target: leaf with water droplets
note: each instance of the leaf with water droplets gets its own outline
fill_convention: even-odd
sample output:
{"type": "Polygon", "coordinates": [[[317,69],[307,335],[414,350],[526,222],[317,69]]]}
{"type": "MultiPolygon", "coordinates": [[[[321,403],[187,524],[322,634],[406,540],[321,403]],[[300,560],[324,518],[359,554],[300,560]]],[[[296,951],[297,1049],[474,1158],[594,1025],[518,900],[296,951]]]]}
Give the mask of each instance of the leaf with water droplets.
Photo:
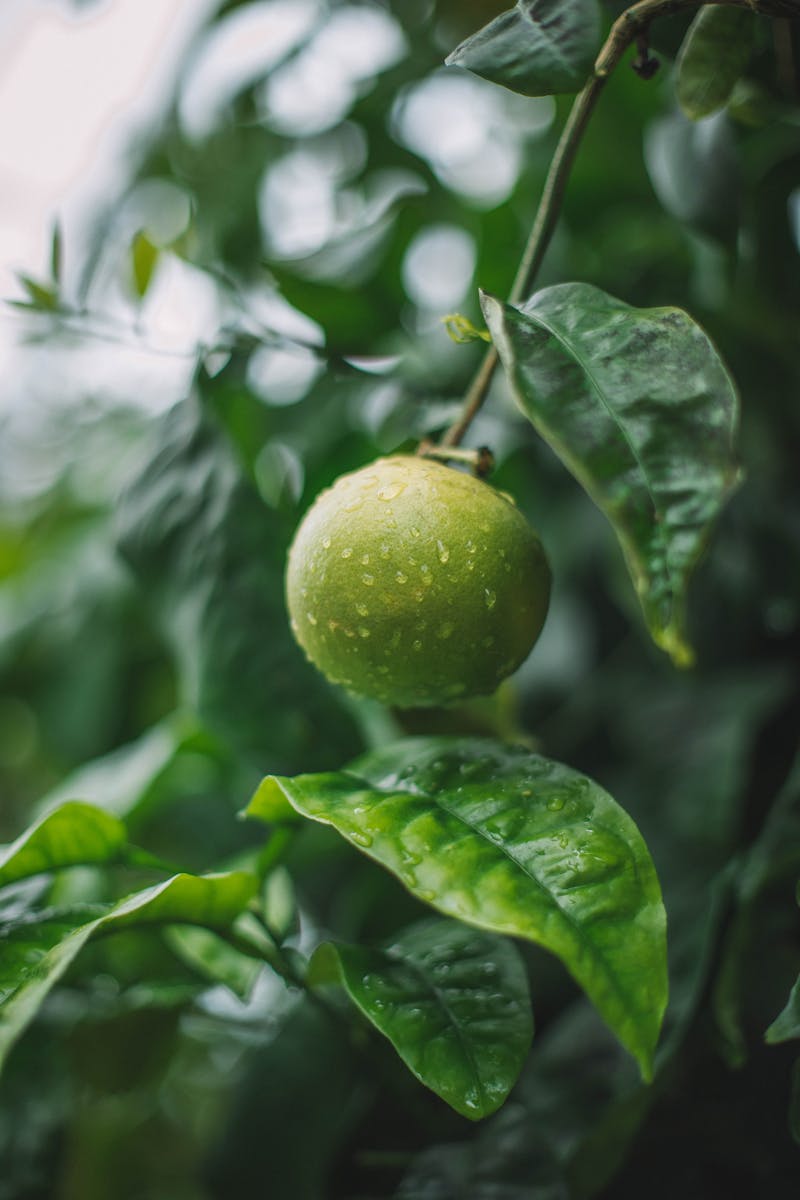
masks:
{"type": "Polygon", "coordinates": [[[527,1054],[534,1029],[526,973],[518,951],[510,941],[448,920],[425,920],[406,929],[383,949],[326,944],[318,949],[311,964],[311,979],[337,977],[353,1001],[369,1020],[391,1042],[412,1073],[462,1115],[474,1121],[490,1115],[503,1104],[518,1075],[527,1054]]]}
{"type": "Polygon", "coordinates": [[[445,914],[483,929],[530,939],[556,954],[587,994],[624,1046],[638,1059],[644,1078],[650,1078],[653,1053],[667,1000],[665,917],[659,885],[649,853],[633,821],[600,786],[576,771],[535,754],[492,741],[441,737],[407,739],[359,758],[347,770],[292,778],[270,777],[262,783],[246,814],[267,819],[283,798],[301,815],[333,826],[344,837],[399,877],[412,893],[445,914]]]}
{"type": "Polygon", "coordinates": [[[734,443],[738,422],[738,398],[733,382],[708,336],[686,313],[674,308],[636,309],[593,286],[569,282],[540,290],[520,309],[483,295],[483,312],[520,408],[611,522],[620,543],[653,640],[681,667],[694,659],[684,628],[687,581],[707,542],[711,528],[738,479],[734,443]]]}

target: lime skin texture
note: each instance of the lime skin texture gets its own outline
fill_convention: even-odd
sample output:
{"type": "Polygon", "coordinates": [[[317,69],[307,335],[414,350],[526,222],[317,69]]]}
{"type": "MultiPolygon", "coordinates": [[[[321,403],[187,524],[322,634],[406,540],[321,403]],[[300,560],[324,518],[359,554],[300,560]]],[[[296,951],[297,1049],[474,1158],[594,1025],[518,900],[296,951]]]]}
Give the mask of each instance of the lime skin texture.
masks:
{"type": "Polygon", "coordinates": [[[510,498],[476,477],[428,459],[400,455],[384,458],[342,477],[319,495],[300,524],[289,553],[286,580],[287,604],[293,633],[309,659],[331,681],[351,691],[400,708],[440,705],[473,695],[490,693],[526,659],[544,624],[550,596],[550,570],[539,538],[510,498]]]}

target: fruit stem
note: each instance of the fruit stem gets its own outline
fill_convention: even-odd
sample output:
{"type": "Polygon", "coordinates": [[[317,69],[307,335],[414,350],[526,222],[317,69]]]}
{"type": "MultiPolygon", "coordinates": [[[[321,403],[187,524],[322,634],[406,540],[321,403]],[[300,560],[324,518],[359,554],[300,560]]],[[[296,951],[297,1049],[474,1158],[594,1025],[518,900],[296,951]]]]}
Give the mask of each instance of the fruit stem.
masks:
{"type": "MultiPolygon", "coordinates": [[[[573,163],[589,121],[606,82],[631,44],[645,33],[653,20],[685,10],[702,7],[703,0],[640,0],[622,13],[614,23],[596,60],[592,74],[574,100],[549,167],[532,227],[509,294],[509,303],[517,304],[529,295],[555,230],[573,163]]],[[[489,347],[465,395],[460,415],[444,434],[439,444],[443,447],[458,446],[487,397],[498,360],[496,348],[489,347]]],[[[744,7],[774,15],[782,13],[787,0],[704,0],[711,4],[744,7]]]]}
{"type": "Polygon", "coordinates": [[[472,467],[476,476],[483,479],[490,473],[494,465],[494,455],[489,447],[483,446],[476,449],[465,449],[455,446],[438,445],[429,441],[424,441],[419,447],[417,452],[419,456],[446,462],[453,461],[466,463],[472,467]]]}

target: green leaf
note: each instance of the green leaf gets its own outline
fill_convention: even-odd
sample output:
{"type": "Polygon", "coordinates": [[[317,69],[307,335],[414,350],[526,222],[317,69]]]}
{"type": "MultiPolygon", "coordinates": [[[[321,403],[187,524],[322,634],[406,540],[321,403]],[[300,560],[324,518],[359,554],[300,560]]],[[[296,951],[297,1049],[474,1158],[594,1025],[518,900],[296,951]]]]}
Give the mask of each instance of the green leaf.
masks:
{"type": "Polygon", "coordinates": [[[50,261],[51,277],[56,287],[60,284],[62,276],[63,260],[63,237],[60,222],[56,220],[53,222],[51,234],[51,242],[50,261]]]}
{"type": "MultiPolygon", "coordinates": [[[[445,914],[483,929],[530,939],[558,955],[625,1047],[636,1057],[646,1079],[651,1075],[653,1053],[667,999],[665,918],[658,881],[648,851],[632,820],[597,783],[567,767],[521,749],[508,748],[496,742],[442,737],[410,739],[364,756],[343,771],[274,780],[298,813],[334,827],[340,834],[399,877],[412,893],[445,914]]],[[[247,809],[247,816],[260,817],[258,795],[247,809]]]]}
{"type": "Polygon", "coordinates": [[[18,280],[28,294],[30,300],[23,302],[17,302],[15,306],[30,308],[38,311],[49,312],[57,312],[60,306],[58,291],[55,287],[42,284],[23,273],[17,273],[18,280]]]}
{"type": "Polygon", "coordinates": [[[393,1046],[414,1075],[462,1115],[476,1121],[500,1108],[517,1078],[529,1048],[533,1030],[527,979],[521,958],[511,942],[448,920],[425,920],[403,931],[386,949],[326,944],[316,952],[334,958],[341,982],[354,1003],[393,1046]]]}
{"type": "Polygon", "coordinates": [[[257,887],[257,879],[243,871],[202,877],[179,875],[124,899],[103,914],[86,906],[61,912],[48,912],[10,922],[0,929],[0,1066],[13,1045],[34,1018],[44,1000],[92,937],[141,924],[166,923],[187,923],[221,929],[228,927],[252,899],[257,887]]]}
{"type": "Polygon", "coordinates": [[[527,96],[540,96],[576,92],[583,86],[590,71],[600,43],[601,22],[599,9],[594,0],[518,0],[516,7],[500,15],[457,47],[445,60],[447,65],[461,66],[484,78],[527,96]]]}
{"type": "Polygon", "coordinates": [[[150,285],[159,257],[159,250],[149,239],[143,231],[138,231],[134,238],[131,247],[131,267],[135,292],[139,299],[143,299],[150,285]]]}
{"type": "Polygon", "coordinates": [[[513,391],[522,410],[609,519],[621,545],[653,639],[680,666],[691,664],[693,655],[685,634],[685,602],[689,576],[706,544],[713,523],[738,479],[733,446],[738,420],[738,398],[733,382],[708,336],[686,313],[674,308],[636,309],[592,286],[568,282],[538,291],[520,310],[489,296],[483,296],[484,313],[513,391]]]}
{"type": "Polygon", "coordinates": [[[259,819],[272,823],[297,822],[297,814],[282,790],[276,783],[273,777],[267,776],[260,783],[250,803],[256,807],[259,819]]]}
{"type": "Polygon", "coordinates": [[[753,14],[745,9],[707,6],[701,8],[691,25],[683,44],[676,64],[677,78],[676,88],[679,104],[687,117],[694,120],[710,115],[726,105],[737,82],[747,67],[752,50],[754,29],[753,14]]]}
{"type": "Polygon", "coordinates": [[[263,915],[265,923],[274,938],[281,944],[298,926],[298,911],[294,885],[290,874],[285,867],[278,865],[269,872],[263,886],[263,915]]]}
{"type": "Polygon", "coordinates": [[[765,1034],[765,1040],[770,1044],[777,1044],[788,1040],[800,1038],[800,975],[793,987],[789,998],[785,1007],[768,1028],[765,1034]]]}
{"type": "Polygon", "coordinates": [[[212,982],[226,986],[236,995],[245,1001],[249,997],[262,967],[258,961],[241,953],[214,932],[197,926],[176,925],[167,927],[164,936],[166,942],[181,961],[204,978],[212,982]]]}
{"type": "Polygon", "coordinates": [[[100,809],[85,803],[74,801],[66,803],[41,819],[26,831],[12,844],[0,852],[0,887],[40,873],[81,864],[100,864],[118,860],[127,841],[127,830],[122,822],[100,809]]]}

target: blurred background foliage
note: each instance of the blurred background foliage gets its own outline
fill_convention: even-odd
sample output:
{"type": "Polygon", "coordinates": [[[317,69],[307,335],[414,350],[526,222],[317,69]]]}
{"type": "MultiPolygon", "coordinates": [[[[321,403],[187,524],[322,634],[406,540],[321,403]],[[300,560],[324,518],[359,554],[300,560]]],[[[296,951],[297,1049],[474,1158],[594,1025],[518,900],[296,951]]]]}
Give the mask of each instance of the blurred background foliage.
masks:
{"type": "MultiPolygon", "coordinates": [[[[475,1129],[405,1076],[384,1046],[349,1047],[283,983],[260,975],[248,1000],[208,985],[152,935],[120,934],[86,953],[13,1055],[0,1087],[0,1200],[400,1197],[410,1200],[592,1197],[796,1197],[800,1172],[800,1076],[791,1047],[762,1044],[800,968],[797,914],[800,691],[800,67],[798,24],[753,17],[753,54],[726,110],[692,124],[676,106],[672,63],[689,18],[669,19],[653,33],[663,69],[646,84],[624,65],[609,85],[582,148],[540,283],[584,279],[637,306],[682,305],[711,333],[742,390],[742,484],[720,522],[690,594],[698,667],[679,675],[648,641],[614,538],[588,500],[513,406],[500,377],[469,439],[494,448],[497,485],[512,492],[542,535],[554,568],[554,598],[545,633],[532,658],[495,698],[457,709],[393,714],[333,692],[304,661],[289,634],[281,597],[283,556],[298,519],[319,489],[347,470],[443,428],[454,414],[481,350],[449,340],[441,317],[458,310],[481,326],[476,287],[507,293],[569,100],[523,99],[441,62],[459,41],[507,6],[487,0],[270,0],[220,4],[186,45],[168,104],[128,153],[124,176],[94,214],[85,244],[54,239],[52,280],[30,280],[15,319],[34,392],[0,413],[0,839],[9,840],[55,798],[89,799],[129,819],[137,843],[186,869],[203,870],[247,852],[260,835],[234,819],[261,774],[337,768],[359,750],[402,732],[487,732],[528,744],[595,777],[634,815],[653,853],[669,911],[672,996],[656,1085],[648,1090],[558,965],[526,946],[538,1032],[519,1086],[499,1115],[475,1129]]],[[[396,883],[323,828],[306,828],[280,850],[296,891],[295,943],[383,937],[423,911],[396,883]]],[[[59,880],[60,899],[91,901],[101,889],[97,871],[74,870],[59,880]]]]}

